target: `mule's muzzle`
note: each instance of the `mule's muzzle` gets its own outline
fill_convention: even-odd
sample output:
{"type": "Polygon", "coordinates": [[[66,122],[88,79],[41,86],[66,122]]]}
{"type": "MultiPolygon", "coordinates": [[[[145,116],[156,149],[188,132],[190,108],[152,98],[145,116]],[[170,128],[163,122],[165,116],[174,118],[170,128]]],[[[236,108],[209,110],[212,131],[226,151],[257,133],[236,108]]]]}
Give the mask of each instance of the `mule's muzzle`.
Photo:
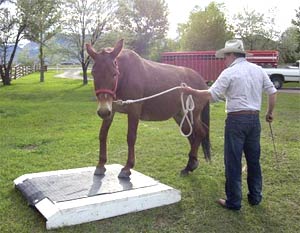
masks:
{"type": "Polygon", "coordinates": [[[107,119],[111,117],[112,115],[112,111],[107,109],[98,109],[97,112],[98,116],[103,119],[107,119]]]}
{"type": "Polygon", "coordinates": [[[98,101],[98,107],[97,112],[98,116],[102,118],[102,119],[106,119],[111,117],[112,115],[112,103],[113,99],[112,96],[105,93],[104,93],[97,95],[98,101]]]}

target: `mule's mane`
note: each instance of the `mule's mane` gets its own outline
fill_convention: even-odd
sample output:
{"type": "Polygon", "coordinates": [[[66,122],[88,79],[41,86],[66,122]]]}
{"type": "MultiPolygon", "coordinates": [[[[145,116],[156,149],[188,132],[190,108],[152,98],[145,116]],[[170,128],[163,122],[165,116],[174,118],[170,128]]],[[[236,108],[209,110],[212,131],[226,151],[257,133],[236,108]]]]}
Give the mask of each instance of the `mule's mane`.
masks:
{"type": "MultiPolygon", "coordinates": [[[[129,55],[129,54],[132,55],[141,60],[151,61],[146,59],[142,57],[133,50],[129,49],[123,48],[121,52],[121,53],[129,55]]],[[[115,49],[111,47],[106,47],[108,48],[101,48],[103,49],[99,52],[98,53],[98,54],[103,55],[105,55],[110,53],[115,49]]]]}
{"type": "Polygon", "coordinates": [[[111,47],[102,49],[103,50],[99,53],[102,55],[109,53],[113,51],[113,48],[109,48],[111,47]]]}

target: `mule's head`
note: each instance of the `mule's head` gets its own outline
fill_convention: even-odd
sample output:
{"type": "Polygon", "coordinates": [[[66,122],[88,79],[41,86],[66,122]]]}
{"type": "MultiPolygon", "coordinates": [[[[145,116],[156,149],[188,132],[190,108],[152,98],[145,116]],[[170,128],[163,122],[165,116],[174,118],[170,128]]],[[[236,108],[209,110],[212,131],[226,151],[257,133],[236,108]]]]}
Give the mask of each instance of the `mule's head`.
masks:
{"type": "Polygon", "coordinates": [[[94,81],[95,94],[96,94],[98,102],[98,108],[97,112],[100,117],[104,119],[111,117],[112,113],[112,102],[116,96],[117,85],[118,85],[119,72],[117,64],[116,59],[123,47],[123,39],[120,39],[112,50],[105,49],[100,52],[96,52],[92,45],[86,44],[87,52],[94,62],[92,69],[92,74],[94,81]]]}

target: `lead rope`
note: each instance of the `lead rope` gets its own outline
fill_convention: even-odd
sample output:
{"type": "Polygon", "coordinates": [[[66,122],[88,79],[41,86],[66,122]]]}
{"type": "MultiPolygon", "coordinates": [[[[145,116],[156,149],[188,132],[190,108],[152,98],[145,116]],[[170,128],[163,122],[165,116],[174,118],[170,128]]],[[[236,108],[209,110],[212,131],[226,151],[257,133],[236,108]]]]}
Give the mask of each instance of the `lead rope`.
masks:
{"type": "Polygon", "coordinates": [[[192,133],[193,129],[192,127],[194,123],[193,118],[193,111],[195,107],[194,102],[192,96],[193,95],[188,95],[188,96],[185,103],[184,104],[183,93],[181,93],[181,101],[183,113],[183,116],[180,125],[180,129],[181,135],[185,137],[189,137],[192,133]],[[189,127],[189,133],[187,134],[186,135],[183,131],[183,126],[185,119],[189,127]],[[189,117],[190,114],[190,119],[189,117]]]}
{"type": "MultiPolygon", "coordinates": [[[[192,133],[193,129],[192,127],[194,122],[193,121],[193,111],[195,107],[194,101],[193,100],[192,95],[188,95],[188,96],[185,103],[184,102],[183,93],[181,93],[181,102],[183,113],[183,117],[180,124],[180,131],[181,135],[185,137],[189,137],[192,133]],[[185,120],[186,120],[189,127],[189,133],[185,134],[182,129],[185,120]]],[[[138,99],[132,100],[128,100],[122,101],[124,100],[120,100],[112,101],[115,103],[119,105],[125,105],[140,102],[151,99],[175,90],[180,88],[188,86],[184,83],[182,83],[181,86],[174,87],[156,94],[146,97],[138,99]]]]}

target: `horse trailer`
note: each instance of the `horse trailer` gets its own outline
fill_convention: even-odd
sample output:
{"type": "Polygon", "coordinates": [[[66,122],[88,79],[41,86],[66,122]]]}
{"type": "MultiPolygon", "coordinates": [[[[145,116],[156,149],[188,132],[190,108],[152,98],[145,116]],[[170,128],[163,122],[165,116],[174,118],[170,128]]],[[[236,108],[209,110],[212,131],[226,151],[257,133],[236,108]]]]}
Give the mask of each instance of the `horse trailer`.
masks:
{"type": "MultiPolygon", "coordinates": [[[[186,67],[191,68],[197,71],[207,82],[211,82],[215,81],[221,72],[225,69],[224,58],[216,58],[215,53],[217,51],[190,51],[188,52],[165,52],[161,54],[161,62],[163,63],[186,67]]],[[[275,50],[248,50],[247,53],[246,59],[251,62],[261,66],[265,68],[276,68],[278,64],[279,56],[279,52],[275,50]]]]}

